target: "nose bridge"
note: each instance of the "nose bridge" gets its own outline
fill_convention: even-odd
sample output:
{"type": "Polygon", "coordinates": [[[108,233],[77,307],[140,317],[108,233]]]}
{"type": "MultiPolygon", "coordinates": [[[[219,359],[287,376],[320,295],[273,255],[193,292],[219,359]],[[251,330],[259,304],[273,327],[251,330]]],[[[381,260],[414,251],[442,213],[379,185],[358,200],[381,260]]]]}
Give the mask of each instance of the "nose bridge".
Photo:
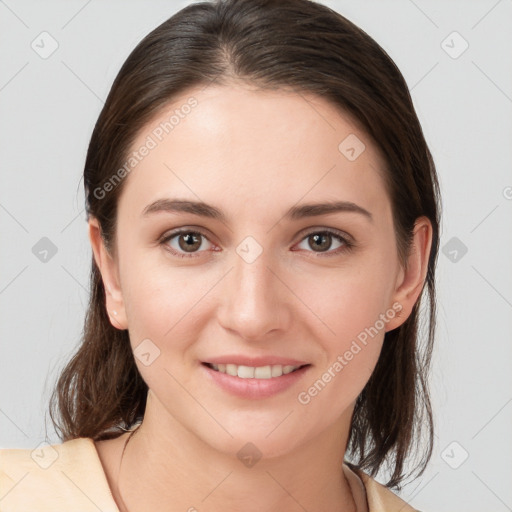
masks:
{"type": "Polygon", "coordinates": [[[285,328],[286,321],[289,317],[281,283],[274,275],[275,270],[270,268],[274,267],[270,252],[265,251],[259,243],[251,237],[247,237],[239,244],[233,257],[233,269],[230,273],[224,290],[223,305],[220,320],[224,327],[237,332],[241,336],[247,339],[254,339],[261,338],[272,330],[285,328]]]}

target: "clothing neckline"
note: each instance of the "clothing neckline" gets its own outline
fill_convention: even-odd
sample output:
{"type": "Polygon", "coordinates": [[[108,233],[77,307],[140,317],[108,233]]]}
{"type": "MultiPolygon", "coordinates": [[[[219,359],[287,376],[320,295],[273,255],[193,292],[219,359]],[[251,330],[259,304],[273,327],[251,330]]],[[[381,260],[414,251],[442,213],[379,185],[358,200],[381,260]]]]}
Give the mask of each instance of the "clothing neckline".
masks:
{"type": "MultiPolygon", "coordinates": [[[[352,496],[357,508],[357,512],[371,512],[369,506],[366,484],[365,483],[358,473],[351,469],[344,460],[342,468],[346,480],[349,486],[352,496]]],[[[112,489],[106,472],[100,457],[95,441],[91,438],[86,438],[90,440],[94,449],[94,453],[99,463],[102,470],[104,480],[109,491],[113,504],[116,508],[116,512],[120,512],[119,507],[115,501],[112,489]]],[[[133,428],[129,429],[118,437],[119,437],[129,432],[127,438],[122,445],[121,453],[123,453],[130,439],[137,429],[139,425],[135,425],[133,428]]]]}

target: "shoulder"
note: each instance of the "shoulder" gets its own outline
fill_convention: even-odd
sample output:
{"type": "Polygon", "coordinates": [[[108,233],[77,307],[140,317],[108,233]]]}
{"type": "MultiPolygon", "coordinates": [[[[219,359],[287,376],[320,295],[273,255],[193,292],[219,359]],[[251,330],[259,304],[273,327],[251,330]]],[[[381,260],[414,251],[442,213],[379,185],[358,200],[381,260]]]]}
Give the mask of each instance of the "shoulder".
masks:
{"type": "Polygon", "coordinates": [[[359,477],[363,484],[365,489],[369,512],[419,512],[414,508],[386,487],[378,482],[367,474],[360,470],[348,468],[359,477]]]}
{"type": "Polygon", "coordinates": [[[105,512],[119,512],[113,499],[93,440],[89,438],[78,438],[59,444],[40,446],[34,450],[26,449],[0,449],[0,512],[18,512],[27,510],[48,511],[57,512],[71,509],[78,512],[84,512],[101,510],[105,512]]]}

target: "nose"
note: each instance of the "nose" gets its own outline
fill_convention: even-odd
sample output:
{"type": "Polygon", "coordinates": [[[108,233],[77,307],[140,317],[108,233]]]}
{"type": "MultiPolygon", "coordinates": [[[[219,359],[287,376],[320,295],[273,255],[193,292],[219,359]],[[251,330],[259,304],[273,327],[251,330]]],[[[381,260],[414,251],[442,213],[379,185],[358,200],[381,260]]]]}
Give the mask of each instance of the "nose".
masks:
{"type": "Polygon", "coordinates": [[[292,316],[290,310],[293,296],[283,283],[283,279],[278,268],[271,262],[264,251],[254,262],[249,263],[237,254],[234,255],[234,267],[226,277],[222,292],[221,305],[218,312],[218,318],[220,323],[224,328],[249,341],[255,341],[262,340],[270,335],[289,328],[292,316]]]}

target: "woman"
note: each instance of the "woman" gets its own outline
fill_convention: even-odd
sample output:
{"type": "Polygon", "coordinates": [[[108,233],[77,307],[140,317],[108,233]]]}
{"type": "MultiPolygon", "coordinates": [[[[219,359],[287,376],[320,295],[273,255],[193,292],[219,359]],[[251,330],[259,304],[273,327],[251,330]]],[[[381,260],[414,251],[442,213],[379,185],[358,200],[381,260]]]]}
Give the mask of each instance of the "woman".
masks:
{"type": "Polygon", "coordinates": [[[63,443],[36,450],[2,450],[0,510],[243,510],[343,510],[347,511],[414,510],[392,492],[408,476],[405,467],[408,456],[416,455],[415,475],[423,472],[432,452],[432,415],[426,382],[435,324],[435,268],[439,239],[439,192],[435,168],[403,77],[390,58],[368,35],[328,7],[305,0],[231,0],[190,4],[153,31],[133,51],[118,74],[92,134],[84,170],[89,235],[92,251],[91,295],[82,344],[61,375],[51,403],[52,418],[63,443]],[[422,297],[428,312],[427,340],[417,336],[422,297]],[[387,488],[372,479],[382,467],[388,469],[387,488]],[[426,431],[427,446],[417,448],[423,426],[426,431]]]}

